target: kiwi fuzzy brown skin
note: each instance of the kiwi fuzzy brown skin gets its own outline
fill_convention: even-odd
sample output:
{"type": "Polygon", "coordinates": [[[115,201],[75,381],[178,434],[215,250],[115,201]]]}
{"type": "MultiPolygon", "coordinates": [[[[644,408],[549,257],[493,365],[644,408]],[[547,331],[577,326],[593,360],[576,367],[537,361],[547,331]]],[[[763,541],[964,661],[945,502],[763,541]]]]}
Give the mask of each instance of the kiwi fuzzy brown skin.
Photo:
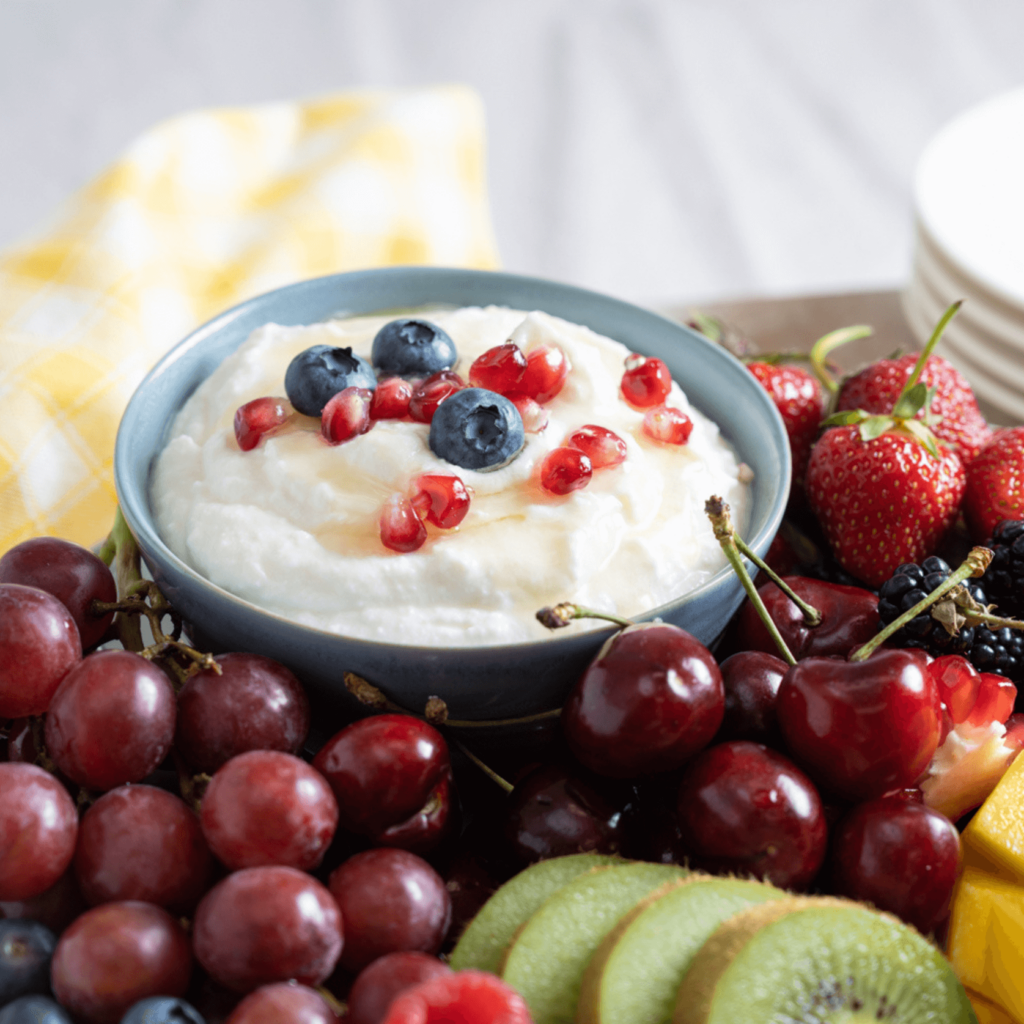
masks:
{"type": "MultiPolygon", "coordinates": [[[[857,997],[854,1006],[846,1005],[841,986],[834,981],[837,974],[847,984],[855,978],[847,965],[828,965],[829,974],[820,979],[827,1006],[807,1005],[806,989],[799,997],[803,1003],[785,1007],[783,1019],[795,1022],[809,1020],[824,1024],[831,1020],[850,1022],[894,1019],[910,1024],[919,1021],[941,1021],[945,1024],[978,1024],[966,994],[942,954],[916,932],[891,915],[875,911],[861,903],[830,897],[796,897],[750,907],[724,922],[698,952],[680,988],[672,1024],[746,1023],[715,1004],[730,969],[752,941],[772,935],[772,926],[792,916],[795,923],[803,911],[838,910],[846,920],[832,922],[830,932],[849,944],[849,937],[863,928],[867,947],[884,930],[889,941],[903,943],[902,955],[894,961],[895,950],[882,952],[899,983],[891,998],[886,992],[857,997]]],[[[794,965],[812,959],[817,965],[832,954],[831,948],[819,942],[801,958],[799,949],[785,951],[794,965]]],[[[752,1007],[750,1020],[760,1019],[752,1007]]],[[[786,986],[786,978],[780,978],[779,985],[786,986]]],[[[757,987],[768,989],[767,980],[757,987]]]]}

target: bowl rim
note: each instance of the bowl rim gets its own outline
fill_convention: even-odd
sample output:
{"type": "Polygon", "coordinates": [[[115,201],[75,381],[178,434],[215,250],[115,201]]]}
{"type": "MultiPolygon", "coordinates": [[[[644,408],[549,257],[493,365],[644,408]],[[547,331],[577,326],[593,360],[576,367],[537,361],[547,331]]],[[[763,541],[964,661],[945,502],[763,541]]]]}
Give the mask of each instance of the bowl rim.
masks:
{"type": "MultiPolygon", "coordinates": [[[[221,330],[286,297],[314,291],[338,281],[357,283],[362,279],[409,277],[424,285],[435,279],[449,281],[489,281],[594,304],[598,310],[644,318],[663,329],[667,325],[699,340],[716,357],[745,370],[744,364],[722,347],[678,321],[638,305],[582,287],[527,275],[453,267],[403,265],[342,272],[297,281],[253,296],[238,303],[195,328],[171,347],[154,365],[136,387],[121,417],[115,441],[113,474],[120,510],[148,566],[150,559],[166,564],[195,586],[211,591],[216,598],[249,614],[268,616],[285,626],[318,641],[331,640],[371,645],[381,651],[395,650],[405,659],[420,652],[425,656],[443,654],[473,658],[557,650],[557,645],[569,645],[610,635],[619,628],[611,625],[568,635],[510,643],[455,646],[412,645],[345,635],[299,623],[283,614],[262,607],[232,593],[200,574],[171,550],[157,531],[149,500],[149,488],[155,455],[151,458],[143,481],[137,481],[131,472],[128,435],[132,422],[143,415],[147,389],[181,359],[221,330]]],[[[777,497],[758,533],[744,539],[750,548],[764,554],[781,525],[791,485],[792,469],[788,438],[782,417],[767,391],[759,386],[753,390],[775,429],[775,439],[782,471],[777,497]]],[[[707,581],[682,596],[631,618],[638,623],[659,620],[672,610],[705,597],[724,587],[735,570],[727,563],[707,581]]],[[[341,306],[333,316],[373,316],[374,312],[350,311],[341,306]]],[[[163,442],[182,405],[178,405],[167,418],[163,442]]],[[[266,317],[250,326],[245,336],[261,324],[279,322],[266,317]]],[[[752,577],[757,569],[744,559],[752,577]]],[[[323,322],[324,318],[301,321],[306,324],[323,322]]]]}

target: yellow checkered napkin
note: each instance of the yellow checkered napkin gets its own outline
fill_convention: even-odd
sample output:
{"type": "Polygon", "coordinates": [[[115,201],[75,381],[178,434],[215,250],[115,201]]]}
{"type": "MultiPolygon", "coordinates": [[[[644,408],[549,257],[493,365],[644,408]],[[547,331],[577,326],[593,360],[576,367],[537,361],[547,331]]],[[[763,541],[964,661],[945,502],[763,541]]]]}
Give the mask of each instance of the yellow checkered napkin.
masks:
{"type": "Polygon", "coordinates": [[[115,509],[112,464],[115,433],[123,408],[141,377],[168,348],[198,324],[249,296],[305,277],[390,264],[434,264],[487,268],[497,265],[486,199],[481,105],[472,92],[459,86],[394,93],[353,93],[307,102],[191,113],[162,124],[139,139],[119,161],[75,196],[46,235],[0,255],[0,552],[30,536],[52,533],[91,546],[107,534],[115,509]]]}

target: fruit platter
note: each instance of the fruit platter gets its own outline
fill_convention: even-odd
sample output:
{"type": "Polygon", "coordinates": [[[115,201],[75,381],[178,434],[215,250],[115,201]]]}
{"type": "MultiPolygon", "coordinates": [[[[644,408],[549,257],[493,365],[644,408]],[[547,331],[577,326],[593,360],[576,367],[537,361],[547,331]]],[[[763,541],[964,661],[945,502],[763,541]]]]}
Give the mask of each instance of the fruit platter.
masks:
{"type": "Polygon", "coordinates": [[[871,328],[839,325],[803,352],[763,353],[716,318],[696,314],[689,325],[778,411],[793,472],[784,521],[765,551],[751,546],[751,471],[665,363],[538,311],[399,310],[315,329],[261,328],[183,407],[148,478],[161,534],[183,563],[267,616],[376,643],[436,645],[439,657],[460,643],[555,646],[566,632],[592,646],[552,705],[493,721],[453,714],[442,686],[418,704],[381,674],[331,666],[344,701],[258,648],[220,650],[214,623],[177,604],[121,512],[95,552],[55,537],[33,537],[0,554],[0,1024],[676,1024],[839,1021],[1024,1022],[1024,655],[1024,427],[987,424],[961,372],[933,351],[958,307],[952,306],[924,348],[842,372],[871,328]],[[315,532],[320,545],[294,581],[313,610],[293,611],[277,565],[298,543],[284,531],[259,548],[252,539],[277,512],[314,517],[325,492],[324,457],[348,515],[315,532]],[[656,610],[723,577],[736,587],[736,604],[704,641],[656,610]],[[209,524],[235,514],[218,493],[237,494],[245,472],[268,501],[225,541],[209,524]],[[476,586],[489,593],[461,611],[444,595],[476,586]],[[584,568],[564,539],[566,517],[574,537],[586,532],[584,568]],[[345,581],[318,604],[337,556],[345,581]],[[615,553],[593,555],[610,536],[605,509],[614,508],[615,553]],[[428,594],[416,616],[403,603],[414,589],[428,594]]]}

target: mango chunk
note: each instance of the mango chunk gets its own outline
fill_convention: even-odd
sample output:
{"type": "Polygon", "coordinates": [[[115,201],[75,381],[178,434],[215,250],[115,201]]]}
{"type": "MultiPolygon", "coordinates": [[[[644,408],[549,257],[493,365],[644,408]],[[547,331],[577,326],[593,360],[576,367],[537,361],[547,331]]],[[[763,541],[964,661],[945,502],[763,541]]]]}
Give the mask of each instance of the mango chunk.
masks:
{"type": "Polygon", "coordinates": [[[1018,1024],[1003,1008],[972,991],[968,990],[967,994],[980,1024],[1018,1024]]]}
{"type": "Polygon", "coordinates": [[[964,869],[954,897],[948,943],[949,958],[962,984],[1005,1010],[1013,1020],[1024,1021],[1024,887],[984,873],[969,866],[964,869]]]}
{"type": "Polygon", "coordinates": [[[964,841],[1014,876],[1020,883],[1024,885],[1024,756],[1019,756],[1013,762],[963,833],[964,841]]]}

